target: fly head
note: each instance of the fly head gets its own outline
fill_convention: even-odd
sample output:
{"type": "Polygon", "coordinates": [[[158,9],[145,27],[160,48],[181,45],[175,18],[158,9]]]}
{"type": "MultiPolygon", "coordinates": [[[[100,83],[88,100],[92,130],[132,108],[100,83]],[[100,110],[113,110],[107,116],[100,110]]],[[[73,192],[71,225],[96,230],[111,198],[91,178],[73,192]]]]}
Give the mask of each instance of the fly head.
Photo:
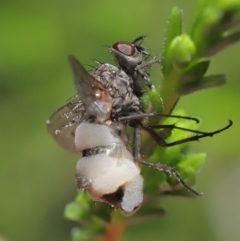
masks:
{"type": "Polygon", "coordinates": [[[116,61],[120,67],[121,68],[133,79],[133,89],[134,93],[138,96],[140,96],[143,94],[144,90],[139,79],[139,77],[141,77],[146,85],[151,89],[152,85],[151,81],[148,76],[150,75],[146,72],[147,67],[151,67],[154,63],[156,63],[160,61],[156,58],[152,58],[152,59],[148,61],[147,59],[150,55],[146,52],[146,48],[142,46],[141,45],[140,41],[144,40],[145,36],[141,36],[136,39],[132,42],[131,43],[123,41],[118,42],[114,43],[110,49],[110,51],[114,56],[116,61]]]}

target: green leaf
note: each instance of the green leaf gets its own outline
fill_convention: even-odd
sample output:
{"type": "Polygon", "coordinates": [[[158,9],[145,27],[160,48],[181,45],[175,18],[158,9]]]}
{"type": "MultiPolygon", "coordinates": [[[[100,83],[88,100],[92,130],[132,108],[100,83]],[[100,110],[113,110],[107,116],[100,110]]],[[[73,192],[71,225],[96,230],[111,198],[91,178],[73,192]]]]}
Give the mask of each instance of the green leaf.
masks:
{"type": "Polygon", "coordinates": [[[67,205],[65,208],[64,215],[67,219],[76,221],[80,221],[84,215],[85,213],[85,209],[84,209],[78,204],[74,202],[72,202],[68,204],[67,205]]]}
{"type": "Polygon", "coordinates": [[[215,54],[224,49],[230,45],[240,40],[240,31],[233,33],[225,33],[221,38],[217,39],[216,40],[211,42],[206,50],[203,54],[205,57],[209,57],[215,54]]]}
{"type": "Polygon", "coordinates": [[[204,11],[207,7],[208,6],[210,1],[208,0],[199,0],[198,2],[197,0],[196,6],[193,11],[189,26],[190,26],[189,29],[190,36],[192,36],[195,28],[197,27],[195,26],[198,26],[201,21],[201,18],[204,11]]]}
{"type": "Polygon", "coordinates": [[[233,12],[237,13],[239,11],[240,7],[240,1],[238,0],[220,0],[216,1],[216,7],[223,10],[224,11],[229,12],[233,12]]]}
{"type": "Polygon", "coordinates": [[[183,73],[180,79],[179,84],[179,85],[183,85],[185,84],[197,82],[201,80],[205,74],[209,66],[210,62],[210,61],[206,60],[208,61],[202,61],[195,64],[186,69],[183,73]]]}
{"type": "Polygon", "coordinates": [[[191,36],[196,45],[198,52],[198,56],[200,56],[201,57],[206,50],[209,43],[214,41],[216,42],[218,38],[218,34],[213,34],[214,29],[221,18],[221,12],[216,11],[216,9],[211,7],[207,7],[209,8],[204,9],[204,11],[200,17],[201,17],[201,21],[197,22],[195,26],[192,31],[191,36]]]}
{"type": "Polygon", "coordinates": [[[194,92],[197,91],[205,89],[223,85],[226,83],[226,76],[222,74],[215,74],[217,75],[212,75],[205,77],[200,80],[196,82],[192,82],[181,85],[178,89],[178,93],[181,95],[186,95],[194,92]]]}
{"type": "MultiPolygon", "coordinates": [[[[144,111],[149,113],[151,112],[155,112],[162,113],[163,111],[163,101],[158,90],[153,86],[151,90],[146,90],[144,94],[141,98],[141,104],[144,111]]],[[[158,123],[161,117],[159,116],[157,117],[156,117],[148,119],[148,123],[149,125],[152,124],[152,125],[158,123]]]]}
{"type": "Polygon", "coordinates": [[[161,97],[157,89],[153,86],[151,90],[147,90],[141,98],[141,104],[145,112],[157,112],[161,113],[163,108],[163,105],[161,97]]]}
{"type": "MultiPolygon", "coordinates": [[[[159,199],[157,199],[153,201],[152,201],[150,206],[149,203],[149,202],[145,205],[141,207],[141,208],[138,212],[137,219],[140,220],[141,220],[142,217],[143,220],[150,219],[156,218],[158,219],[164,216],[165,212],[163,208],[161,207],[159,207],[159,199]]],[[[156,190],[155,191],[156,193],[156,190]]]]}
{"type": "Polygon", "coordinates": [[[80,228],[75,228],[77,227],[73,228],[71,233],[72,239],[72,241],[88,241],[93,239],[91,238],[93,238],[91,233],[87,230],[84,230],[80,228]]]}
{"type": "Polygon", "coordinates": [[[205,153],[197,153],[199,154],[195,154],[189,155],[182,160],[178,165],[178,169],[182,176],[187,179],[192,177],[192,176],[196,175],[196,174],[203,165],[205,163],[206,155],[205,153]]]}
{"type": "Polygon", "coordinates": [[[215,1],[202,1],[199,9],[197,12],[197,17],[195,21],[190,30],[190,34],[195,43],[197,47],[199,57],[205,56],[209,56],[215,54],[229,45],[239,40],[239,32],[240,22],[240,0],[217,0],[215,1]]]}
{"type": "Polygon", "coordinates": [[[163,73],[164,75],[170,72],[172,67],[171,60],[169,63],[168,56],[168,50],[171,43],[174,38],[182,34],[182,10],[177,7],[174,7],[171,12],[168,20],[167,27],[165,34],[165,38],[163,48],[161,64],[163,73]]]}

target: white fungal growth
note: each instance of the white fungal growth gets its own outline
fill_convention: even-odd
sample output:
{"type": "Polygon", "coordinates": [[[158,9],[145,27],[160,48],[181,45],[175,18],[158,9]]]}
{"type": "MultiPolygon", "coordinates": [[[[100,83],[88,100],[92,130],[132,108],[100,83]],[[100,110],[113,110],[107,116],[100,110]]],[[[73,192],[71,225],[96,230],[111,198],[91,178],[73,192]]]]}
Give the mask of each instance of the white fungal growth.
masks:
{"type": "Polygon", "coordinates": [[[82,122],[77,128],[75,134],[75,145],[77,150],[82,151],[86,149],[90,149],[94,147],[100,146],[111,145],[114,143],[119,142],[118,137],[113,136],[112,132],[111,134],[111,130],[108,126],[97,124],[89,123],[85,122],[87,123],[82,122]]]}
{"type": "Polygon", "coordinates": [[[114,133],[110,127],[104,125],[88,123],[81,123],[77,128],[75,134],[75,144],[78,151],[88,150],[93,148],[98,149],[98,147],[103,149],[107,146],[114,149],[110,152],[95,153],[89,156],[82,157],[77,163],[77,173],[79,174],[89,181],[89,185],[85,188],[89,195],[93,200],[106,202],[121,210],[124,215],[130,215],[141,205],[143,198],[142,188],[143,184],[143,180],[140,174],[140,169],[133,160],[131,153],[126,148],[120,137],[114,133]],[[107,199],[105,195],[113,195],[114,198],[107,199]],[[114,195],[119,189],[121,194],[114,195]]]}

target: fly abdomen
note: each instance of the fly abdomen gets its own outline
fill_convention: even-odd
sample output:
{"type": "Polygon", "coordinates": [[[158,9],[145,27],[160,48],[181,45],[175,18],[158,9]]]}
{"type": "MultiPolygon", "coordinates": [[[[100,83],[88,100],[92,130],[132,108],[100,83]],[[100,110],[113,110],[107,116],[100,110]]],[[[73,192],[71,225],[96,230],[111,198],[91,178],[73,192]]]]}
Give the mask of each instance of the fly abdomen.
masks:
{"type": "Polygon", "coordinates": [[[77,173],[76,178],[78,187],[81,189],[85,189],[93,200],[105,202],[116,208],[121,210],[124,215],[130,215],[140,207],[143,199],[143,179],[140,173],[140,169],[136,163],[134,162],[131,153],[126,148],[120,136],[116,135],[115,130],[108,126],[100,124],[88,123],[82,123],[76,128],[75,139],[75,143],[77,150],[82,152],[83,156],[77,163],[77,173]]]}
{"type": "Polygon", "coordinates": [[[111,133],[111,129],[107,126],[105,125],[92,123],[84,122],[77,127],[75,134],[75,146],[77,150],[81,152],[84,150],[91,149],[103,146],[112,146],[113,143],[119,143],[119,138],[118,138],[111,133]]]}
{"type": "Polygon", "coordinates": [[[92,148],[83,150],[82,152],[82,156],[85,157],[93,156],[99,154],[103,154],[103,153],[109,156],[118,157],[120,157],[121,153],[120,145],[117,143],[113,143],[112,145],[104,146],[99,146],[92,148]]]}

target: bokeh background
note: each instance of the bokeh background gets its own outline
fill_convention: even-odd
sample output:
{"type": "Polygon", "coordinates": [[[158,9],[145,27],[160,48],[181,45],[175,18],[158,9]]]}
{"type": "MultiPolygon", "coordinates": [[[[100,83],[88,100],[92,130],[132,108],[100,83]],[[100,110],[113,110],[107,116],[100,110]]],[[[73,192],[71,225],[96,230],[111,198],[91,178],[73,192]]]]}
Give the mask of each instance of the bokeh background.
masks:
{"type": "MultiPolygon", "coordinates": [[[[63,218],[63,211],[66,204],[74,199],[77,190],[74,181],[75,167],[78,156],[61,149],[47,133],[45,122],[52,112],[65,103],[75,92],[72,80],[72,75],[66,56],[74,53],[86,67],[95,65],[93,60],[114,63],[106,47],[120,40],[132,41],[136,36],[147,35],[147,39],[144,44],[152,54],[160,57],[167,19],[172,7],[176,5],[184,10],[185,30],[196,0],[172,0],[164,1],[150,0],[146,1],[132,0],[99,1],[95,0],[83,1],[64,0],[40,1],[27,0],[19,1],[8,1],[0,0],[0,7],[0,205],[0,235],[9,241],[63,241],[70,240],[70,231],[77,224],[63,218]]],[[[240,116],[239,112],[240,90],[240,43],[228,48],[213,58],[209,73],[226,73],[228,81],[224,87],[207,90],[187,96],[179,102],[178,107],[185,110],[189,115],[199,117],[203,120],[202,130],[209,131],[220,128],[226,124],[228,119],[233,119],[234,125],[229,130],[211,138],[206,138],[197,143],[191,143],[191,152],[203,151],[207,152],[207,161],[197,177],[196,189],[204,192],[205,198],[193,200],[163,199],[162,204],[167,213],[165,217],[130,226],[123,238],[124,241],[136,240],[141,241],[145,240],[180,241],[192,240],[231,241],[240,240],[240,143],[240,116]]],[[[152,80],[159,81],[160,67],[153,67],[152,80]]]]}

